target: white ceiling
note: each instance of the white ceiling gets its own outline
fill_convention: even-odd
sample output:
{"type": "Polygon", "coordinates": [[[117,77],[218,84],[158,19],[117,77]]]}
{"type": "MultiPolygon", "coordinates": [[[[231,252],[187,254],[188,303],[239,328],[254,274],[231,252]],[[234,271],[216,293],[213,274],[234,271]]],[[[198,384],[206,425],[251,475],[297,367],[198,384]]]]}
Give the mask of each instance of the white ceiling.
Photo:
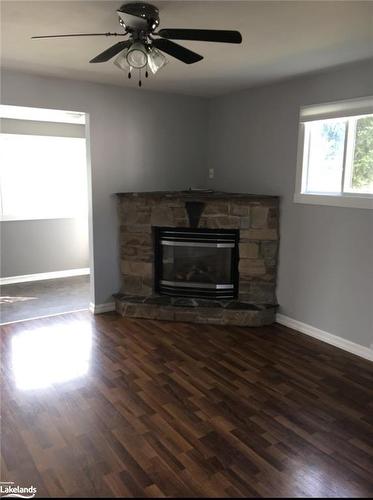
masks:
{"type": "MultiPolygon", "coordinates": [[[[145,88],[206,96],[217,95],[349,62],[373,57],[373,1],[163,1],[153,0],[160,10],[161,27],[182,28],[238,29],[243,37],[242,45],[195,42],[179,42],[204,56],[203,60],[193,65],[186,65],[170,57],[168,65],[156,76],[145,82],[145,88]]],[[[119,39],[103,37],[39,40],[29,40],[32,35],[91,32],[121,31],[115,11],[121,5],[121,1],[20,1],[1,1],[2,66],[34,73],[135,87],[136,83],[115,67],[111,61],[100,64],[89,64],[89,60],[119,39]]]]}

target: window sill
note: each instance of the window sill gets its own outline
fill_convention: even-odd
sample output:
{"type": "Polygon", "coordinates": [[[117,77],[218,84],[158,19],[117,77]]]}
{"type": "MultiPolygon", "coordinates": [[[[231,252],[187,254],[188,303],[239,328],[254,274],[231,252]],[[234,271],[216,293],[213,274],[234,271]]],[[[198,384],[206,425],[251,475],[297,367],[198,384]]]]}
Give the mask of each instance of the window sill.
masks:
{"type": "Polygon", "coordinates": [[[318,205],[322,205],[338,207],[356,208],[363,209],[373,209],[373,196],[359,196],[337,195],[326,195],[314,194],[296,193],[293,200],[295,204],[296,203],[318,205]]]}

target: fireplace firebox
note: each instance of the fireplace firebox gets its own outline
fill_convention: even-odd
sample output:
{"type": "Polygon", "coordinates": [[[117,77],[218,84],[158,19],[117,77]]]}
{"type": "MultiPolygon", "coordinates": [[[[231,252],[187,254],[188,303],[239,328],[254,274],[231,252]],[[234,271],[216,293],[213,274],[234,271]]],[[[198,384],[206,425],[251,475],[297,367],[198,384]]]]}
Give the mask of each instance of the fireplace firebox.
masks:
{"type": "Polygon", "coordinates": [[[237,297],[238,291],[238,252],[239,230],[235,230],[191,228],[154,228],[155,244],[155,291],[160,294],[181,297],[188,297],[212,299],[232,299],[237,297]]]}

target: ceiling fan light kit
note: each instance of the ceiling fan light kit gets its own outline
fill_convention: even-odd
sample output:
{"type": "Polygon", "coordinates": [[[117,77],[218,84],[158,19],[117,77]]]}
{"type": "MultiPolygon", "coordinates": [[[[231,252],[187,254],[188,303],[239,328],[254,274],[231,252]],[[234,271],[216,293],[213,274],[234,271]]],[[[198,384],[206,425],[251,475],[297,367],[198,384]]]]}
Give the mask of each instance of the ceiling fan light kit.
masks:
{"type": "Polygon", "coordinates": [[[56,38],[74,36],[129,36],[127,40],[118,42],[93,58],[89,63],[100,63],[108,61],[118,54],[114,62],[115,66],[127,73],[130,79],[134,70],[138,71],[139,78],[138,83],[141,88],[141,72],[145,70],[145,78],[149,75],[148,68],[154,76],[168,62],[163,52],[187,64],[192,64],[202,60],[202,56],[170,40],[187,40],[238,44],[242,42],[241,34],[237,31],[227,30],[212,30],[168,28],[155,32],[160,22],[158,8],[151,4],[140,2],[131,2],[122,5],[117,11],[120,26],[124,29],[124,33],[101,33],[39,36],[31,37],[35,39],[56,38]]]}
{"type": "Polygon", "coordinates": [[[116,67],[128,74],[128,78],[132,78],[132,73],[136,68],[139,72],[139,84],[141,87],[141,69],[145,70],[145,77],[148,78],[149,74],[148,69],[154,75],[168,62],[165,56],[157,49],[153,47],[148,47],[141,49],[142,55],[140,56],[136,55],[136,61],[133,61],[133,54],[131,54],[134,50],[132,45],[129,49],[123,50],[114,61],[116,67]]]}

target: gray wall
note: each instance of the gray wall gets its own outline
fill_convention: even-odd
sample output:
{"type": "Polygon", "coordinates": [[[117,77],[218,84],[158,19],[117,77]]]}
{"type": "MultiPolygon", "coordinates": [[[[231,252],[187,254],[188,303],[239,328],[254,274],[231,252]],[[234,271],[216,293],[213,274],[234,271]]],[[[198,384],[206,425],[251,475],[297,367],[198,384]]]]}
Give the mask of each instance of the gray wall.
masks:
{"type": "Polygon", "coordinates": [[[373,341],[373,214],[371,210],[295,204],[292,200],[295,182],[299,107],[304,105],[369,95],[373,95],[373,60],[335,69],[322,74],[299,78],[211,100],[210,105],[209,149],[209,166],[215,168],[215,179],[207,183],[212,187],[227,190],[280,195],[282,199],[281,208],[281,233],[278,299],[281,306],[280,312],[290,317],[368,347],[373,341]]]}
{"type": "Polygon", "coordinates": [[[89,267],[88,228],[87,220],[70,219],[45,220],[12,221],[0,223],[1,239],[1,277],[7,277],[89,267]]]}
{"type": "Polygon", "coordinates": [[[91,173],[89,181],[92,189],[90,228],[90,237],[93,243],[92,267],[94,271],[93,290],[93,299],[96,304],[112,301],[111,294],[119,289],[117,221],[115,192],[166,189],[185,189],[191,185],[199,186],[203,183],[206,162],[205,131],[207,120],[207,101],[199,98],[149,92],[145,89],[131,89],[69,80],[41,77],[8,71],[2,71],[2,103],[7,104],[51,108],[85,112],[89,114],[89,135],[91,155],[91,173]]]}

